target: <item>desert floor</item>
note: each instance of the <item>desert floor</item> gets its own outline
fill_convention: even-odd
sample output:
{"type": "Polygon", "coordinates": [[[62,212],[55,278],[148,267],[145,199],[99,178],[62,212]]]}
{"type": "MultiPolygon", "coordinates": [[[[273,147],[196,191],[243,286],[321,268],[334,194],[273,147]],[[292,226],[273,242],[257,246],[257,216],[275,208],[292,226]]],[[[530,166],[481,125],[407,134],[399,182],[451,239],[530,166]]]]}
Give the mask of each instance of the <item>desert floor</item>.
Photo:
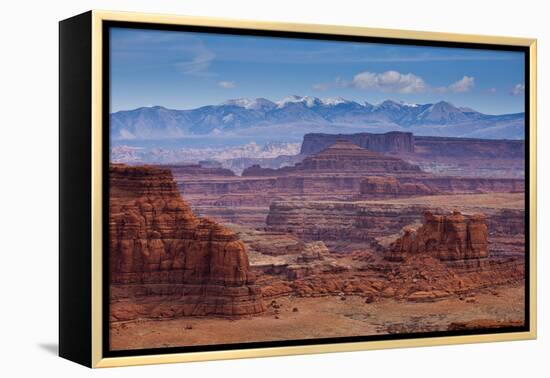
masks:
{"type": "Polygon", "coordinates": [[[264,315],[235,319],[208,317],[189,317],[167,320],[140,320],[111,323],[111,350],[120,350],[253,342],[367,335],[394,333],[407,333],[446,330],[451,323],[479,320],[487,320],[499,322],[524,320],[524,286],[518,285],[486,289],[477,292],[475,296],[464,298],[454,297],[434,302],[411,302],[386,299],[372,303],[365,303],[365,297],[347,296],[344,300],[337,296],[309,298],[287,297],[276,299],[274,303],[267,300],[268,310],[264,315]]]}

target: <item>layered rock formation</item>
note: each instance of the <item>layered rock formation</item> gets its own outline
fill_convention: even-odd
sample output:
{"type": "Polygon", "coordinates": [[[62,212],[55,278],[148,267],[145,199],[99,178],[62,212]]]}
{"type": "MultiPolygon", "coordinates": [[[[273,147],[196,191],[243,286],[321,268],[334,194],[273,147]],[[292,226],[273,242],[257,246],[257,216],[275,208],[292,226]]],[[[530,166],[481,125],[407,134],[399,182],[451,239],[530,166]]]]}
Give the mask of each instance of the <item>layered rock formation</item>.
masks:
{"type": "Polygon", "coordinates": [[[360,147],[353,143],[345,139],[337,139],[334,143],[317,153],[307,157],[300,163],[298,163],[292,167],[286,167],[278,169],[261,168],[257,165],[244,170],[242,176],[284,176],[296,174],[303,174],[312,173],[319,174],[332,173],[341,174],[347,172],[352,172],[357,175],[364,174],[376,174],[376,173],[396,175],[406,173],[417,173],[421,172],[419,167],[408,163],[398,158],[392,157],[360,147]]]}
{"type": "Polygon", "coordinates": [[[466,157],[470,159],[475,158],[490,158],[494,159],[505,158],[514,158],[523,159],[525,155],[525,142],[521,140],[501,140],[447,137],[424,136],[416,136],[408,132],[391,132],[383,134],[360,133],[352,134],[331,134],[311,133],[305,135],[301,149],[301,154],[311,155],[319,152],[333,144],[338,140],[346,140],[360,147],[379,152],[399,155],[412,153],[429,156],[466,157]]]}
{"type": "Polygon", "coordinates": [[[388,156],[383,154],[360,147],[347,140],[338,139],[333,144],[316,154],[306,158],[295,166],[296,170],[320,172],[326,171],[335,172],[351,171],[361,173],[389,173],[394,174],[420,172],[420,168],[397,158],[388,156]]]}
{"type": "MultiPolygon", "coordinates": [[[[255,276],[249,270],[249,263],[244,244],[231,231],[212,221],[195,216],[188,205],[182,200],[170,171],[150,166],[134,167],[111,164],[109,172],[110,189],[109,220],[111,300],[143,298],[149,298],[154,301],[165,301],[169,297],[170,316],[185,315],[243,315],[261,313],[264,309],[259,288],[254,284],[255,276]]],[[[140,316],[149,316],[141,310],[140,316]]],[[[125,309],[125,316],[131,316],[126,313],[132,310],[125,309]]]]}
{"type": "Polygon", "coordinates": [[[320,240],[327,242],[334,241],[363,242],[373,241],[377,237],[394,234],[404,227],[421,219],[421,215],[428,207],[421,205],[399,205],[379,203],[374,204],[359,202],[276,201],[271,204],[268,216],[266,221],[268,230],[274,232],[289,232],[307,241],[320,240]]]}
{"type": "Polygon", "coordinates": [[[235,176],[234,172],[229,169],[221,167],[212,166],[211,167],[209,163],[205,162],[201,164],[183,164],[163,165],[163,168],[169,169],[172,173],[175,178],[182,176],[235,176]]]}
{"type": "Polygon", "coordinates": [[[362,148],[347,140],[338,140],[317,154],[309,155],[298,164],[277,169],[265,168],[255,165],[244,170],[242,176],[188,175],[177,175],[179,190],[195,206],[230,207],[265,207],[275,200],[299,199],[316,200],[347,200],[376,199],[430,195],[441,193],[457,194],[461,193],[524,192],[524,178],[497,178],[442,176],[424,172],[417,166],[402,159],[362,148]]]}
{"type": "Polygon", "coordinates": [[[308,155],[315,154],[319,152],[333,144],[338,140],[347,140],[360,147],[373,151],[386,153],[389,152],[414,152],[414,137],[412,133],[404,132],[390,132],[383,134],[364,133],[352,134],[332,134],[312,133],[304,135],[304,138],[300,153],[308,155]]]}
{"type": "Polygon", "coordinates": [[[318,153],[340,139],[344,139],[364,148],[401,158],[420,167],[425,172],[463,177],[468,176],[472,177],[517,178],[524,178],[525,140],[502,140],[423,136],[417,136],[404,132],[394,132],[383,134],[360,133],[354,134],[306,134],[300,153],[309,155],[318,153]]]}
{"type": "Polygon", "coordinates": [[[495,192],[508,193],[523,192],[525,189],[525,180],[513,178],[486,178],[419,175],[415,177],[406,176],[396,177],[367,177],[360,181],[360,193],[358,198],[386,198],[407,196],[429,195],[447,193],[451,194],[464,193],[488,193],[495,192]]]}
{"type": "Polygon", "coordinates": [[[404,230],[404,234],[391,244],[386,258],[395,261],[403,260],[407,255],[422,254],[427,254],[442,260],[459,260],[484,258],[488,256],[488,228],[485,214],[476,214],[466,217],[456,210],[450,215],[435,215],[427,210],[424,215],[423,225],[416,230],[408,228],[404,230]]]}
{"type": "Polygon", "coordinates": [[[395,197],[406,196],[429,195],[438,193],[437,189],[429,187],[421,182],[417,182],[401,183],[396,177],[387,177],[371,176],[373,177],[368,177],[362,180],[360,186],[360,197],[376,198],[395,197]]]}
{"type": "MultiPolygon", "coordinates": [[[[422,222],[424,212],[430,211],[439,215],[451,211],[456,205],[445,206],[445,196],[434,196],[432,197],[418,197],[419,201],[415,203],[411,198],[410,203],[395,203],[391,201],[361,201],[353,202],[331,201],[276,201],[271,204],[267,218],[267,229],[272,232],[286,232],[291,233],[307,241],[320,240],[330,244],[334,242],[351,243],[355,242],[364,244],[372,241],[381,242],[381,238],[398,234],[404,227],[414,224],[419,226],[422,222]],[[437,205],[421,199],[437,200],[437,205]]],[[[460,208],[464,213],[473,214],[481,211],[486,214],[486,220],[489,236],[493,243],[492,248],[497,249],[509,250],[512,244],[518,243],[517,254],[522,254],[524,249],[523,240],[525,212],[521,209],[504,208],[493,208],[489,206],[483,207],[484,198],[479,204],[473,195],[470,203],[464,203],[460,208]]]]}

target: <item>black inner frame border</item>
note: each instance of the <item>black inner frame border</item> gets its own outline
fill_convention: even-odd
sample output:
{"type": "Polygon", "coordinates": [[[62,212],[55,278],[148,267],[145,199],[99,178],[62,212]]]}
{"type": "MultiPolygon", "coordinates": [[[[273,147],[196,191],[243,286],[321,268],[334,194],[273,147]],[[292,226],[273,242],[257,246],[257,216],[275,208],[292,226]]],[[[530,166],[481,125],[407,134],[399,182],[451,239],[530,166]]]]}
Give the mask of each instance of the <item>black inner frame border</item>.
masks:
{"type": "Polygon", "coordinates": [[[205,26],[162,24],[141,22],[109,21],[103,20],[102,25],[102,125],[102,177],[102,208],[103,212],[102,229],[103,240],[102,283],[102,357],[119,357],[231,350],[273,347],[285,347],[389,340],[401,340],[455,336],[498,334],[530,331],[530,216],[530,85],[530,50],[528,46],[513,46],[492,44],[403,39],[399,38],[325,34],[319,33],[278,31],[205,26]],[[378,335],[322,338],[274,341],[265,341],[241,343],[121,350],[111,351],[109,345],[110,283],[109,260],[109,182],[108,178],[110,155],[110,29],[116,27],[134,29],[174,31],[243,36],[252,36],[350,42],[377,43],[391,45],[403,45],[475,49],[480,50],[512,51],[524,53],[524,79],[525,89],[524,100],[525,128],[524,132],[525,150],[525,165],[524,169],[525,189],[525,215],[524,224],[525,246],[525,268],[524,325],[519,327],[506,327],[494,329],[480,329],[453,331],[442,331],[378,335]]]}

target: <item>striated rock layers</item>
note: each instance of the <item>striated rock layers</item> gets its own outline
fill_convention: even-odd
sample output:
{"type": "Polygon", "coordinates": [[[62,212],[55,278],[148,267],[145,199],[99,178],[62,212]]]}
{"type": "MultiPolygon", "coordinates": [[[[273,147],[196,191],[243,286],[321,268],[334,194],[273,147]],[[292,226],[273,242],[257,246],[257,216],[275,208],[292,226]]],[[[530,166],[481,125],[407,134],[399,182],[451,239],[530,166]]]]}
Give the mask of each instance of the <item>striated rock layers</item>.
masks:
{"type": "Polygon", "coordinates": [[[291,233],[307,241],[321,240],[326,242],[333,241],[366,242],[372,241],[376,238],[396,233],[404,227],[419,220],[421,214],[428,208],[423,205],[399,205],[379,203],[372,204],[363,202],[293,201],[276,201],[271,204],[266,222],[268,230],[272,232],[286,232],[291,233]]]}
{"type": "Polygon", "coordinates": [[[301,150],[301,154],[308,155],[316,154],[340,139],[345,139],[360,147],[397,157],[419,166],[423,171],[438,174],[444,174],[448,176],[495,178],[509,177],[524,178],[525,140],[502,140],[467,138],[420,136],[413,135],[407,132],[393,132],[384,134],[359,133],[355,134],[338,134],[334,135],[314,133],[305,135],[301,150]]]}
{"type": "Polygon", "coordinates": [[[411,132],[395,132],[381,134],[362,133],[350,134],[332,134],[312,133],[304,135],[304,140],[299,153],[309,155],[317,153],[333,144],[338,140],[346,140],[360,147],[379,152],[401,155],[413,153],[421,155],[438,157],[442,156],[458,158],[462,157],[473,158],[489,158],[493,159],[506,158],[514,158],[523,159],[525,155],[525,142],[521,140],[501,140],[466,138],[423,136],[414,136],[411,132]]]}
{"type": "Polygon", "coordinates": [[[337,139],[334,143],[321,151],[304,159],[301,163],[297,163],[292,167],[286,167],[278,169],[261,168],[257,165],[244,170],[242,176],[285,176],[289,175],[313,173],[317,174],[330,173],[335,173],[339,174],[347,172],[351,172],[357,175],[366,174],[403,174],[420,173],[421,171],[419,167],[406,162],[404,160],[386,155],[360,147],[353,143],[345,139],[337,139]]]}
{"type": "Polygon", "coordinates": [[[357,197],[361,199],[407,197],[413,196],[430,195],[448,193],[478,193],[507,192],[511,193],[522,192],[525,190],[525,180],[514,178],[489,178],[418,175],[415,177],[383,177],[373,176],[365,177],[360,183],[360,193],[357,197]]]}
{"type": "Polygon", "coordinates": [[[478,259],[488,257],[488,228],[485,214],[477,214],[467,217],[455,210],[451,215],[435,215],[427,210],[424,215],[423,225],[416,230],[408,228],[404,230],[404,234],[391,244],[386,259],[394,261],[402,261],[407,255],[422,254],[427,254],[445,261],[450,260],[478,259]]]}
{"type": "Polygon", "coordinates": [[[225,176],[229,177],[231,176],[235,176],[234,172],[229,169],[221,167],[209,166],[206,162],[201,164],[181,164],[165,165],[161,166],[164,168],[170,169],[173,175],[176,179],[182,176],[225,176]]]}
{"type": "Polygon", "coordinates": [[[389,198],[404,196],[427,195],[438,194],[438,189],[430,187],[420,182],[401,183],[396,177],[386,177],[370,176],[362,180],[360,186],[360,197],[371,198],[380,198],[391,197],[389,198]]]}
{"type": "MultiPolygon", "coordinates": [[[[204,315],[243,315],[260,313],[264,310],[260,290],[254,283],[255,277],[249,270],[249,263],[244,244],[231,231],[212,221],[195,216],[188,205],[182,200],[170,171],[150,166],[133,167],[111,164],[109,173],[110,188],[109,220],[111,301],[115,301],[150,298],[162,302],[164,307],[169,307],[169,311],[164,310],[153,316],[204,315]]],[[[135,316],[133,307],[118,303],[113,314],[115,319],[126,319],[135,316]]],[[[141,306],[134,310],[141,316],[153,315],[141,306]]]]}
{"type": "Polygon", "coordinates": [[[376,172],[397,174],[404,173],[421,172],[419,167],[408,163],[403,160],[360,147],[347,140],[337,140],[336,142],[317,154],[306,158],[295,166],[297,170],[321,172],[323,171],[336,172],[347,171],[372,173],[376,172]]]}
{"type": "Polygon", "coordinates": [[[417,166],[402,159],[362,148],[347,140],[336,140],[333,144],[318,153],[307,156],[303,161],[292,166],[275,169],[254,165],[245,169],[241,176],[222,176],[186,177],[176,176],[181,193],[195,206],[231,206],[235,207],[268,206],[274,200],[284,200],[294,198],[313,200],[346,200],[395,198],[450,193],[520,192],[524,190],[524,180],[517,178],[496,178],[439,176],[424,172],[417,166]]]}
{"type": "MultiPolygon", "coordinates": [[[[267,229],[271,232],[284,232],[291,233],[307,241],[321,240],[325,242],[367,242],[377,240],[399,233],[403,228],[413,224],[421,224],[424,212],[429,211],[440,214],[450,211],[454,206],[433,205],[418,203],[405,204],[361,201],[354,202],[332,201],[274,201],[270,206],[267,218],[267,229]]],[[[467,213],[485,212],[490,237],[495,241],[504,238],[511,238],[523,242],[525,211],[521,209],[504,209],[466,205],[460,209],[467,213]]]]}
{"type": "Polygon", "coordinates": [[[308,155],[314,154],[319,152],[333,144],[338,140],[346,140],[351,142],[356,145],[369,150],[379,152],[414,152],[414,142],[415,138],[412,133],[406,132],[389,132],[382,134],[363,133],[353,134],[334,134],[312,133],[304,135],[304,138],[300,153],[308,155]]]}

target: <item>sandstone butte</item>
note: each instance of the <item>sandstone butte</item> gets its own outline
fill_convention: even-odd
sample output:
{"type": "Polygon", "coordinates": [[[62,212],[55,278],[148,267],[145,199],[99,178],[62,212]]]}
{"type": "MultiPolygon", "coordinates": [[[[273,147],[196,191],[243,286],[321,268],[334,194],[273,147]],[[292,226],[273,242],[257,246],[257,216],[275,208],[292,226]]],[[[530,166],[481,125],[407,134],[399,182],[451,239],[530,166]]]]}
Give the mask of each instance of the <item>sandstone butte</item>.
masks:
{"type": "Polygon", "coordinates": [[[398,158],[385,155],[381,153],[362,148],[351,142],[344,139],[338,139],[332,144],[318,153],[307,157],[301,162],[296,164],[292,167],[286,167],[278,169],[261,168],[257,165],[248,168],[243,171],[242,176],[284,176],[288,175],[313,173],[317,174],[330,173],[342,173],[367,174],[413,174],[422,173],[419,167],[398,158]]]}
{"type": "Polygon", "coordinates": [[[142,296],[167,290],[172,294],[179,294],[178,301],[173,301],[177,306],[177,313],[183,315],[222,315],[237,316],[261,313],[265,310],[261,297],[261,290],[255,283],[255,276],[249,269],[248,257],[244,245],[233,232],[210,220],[195,216],[186,202],[181,198],[170,170],[150,166],[134,167],[112,164],[109,169],[110,191],[109,217],[110,247],[110,276],[112,301],[114,292],[120,297],[131,297],[138,286],[142,296]]]}
{"type": "Polygon", "coordinates": [[[422,226],[415,230],[409,228],[405,229],[403,235],[390,245],[389,252],[386,257],[388,260],[397,261],[403,260],[405,256],[417,254],[428,254],[443,261],[454,260],[476,259],[488,257],[488,229],[485,214],[477,214],[467,217],[455,210],[451,215],[435,215],[428,211],[424,215],[424,221],[422,226]]]}

